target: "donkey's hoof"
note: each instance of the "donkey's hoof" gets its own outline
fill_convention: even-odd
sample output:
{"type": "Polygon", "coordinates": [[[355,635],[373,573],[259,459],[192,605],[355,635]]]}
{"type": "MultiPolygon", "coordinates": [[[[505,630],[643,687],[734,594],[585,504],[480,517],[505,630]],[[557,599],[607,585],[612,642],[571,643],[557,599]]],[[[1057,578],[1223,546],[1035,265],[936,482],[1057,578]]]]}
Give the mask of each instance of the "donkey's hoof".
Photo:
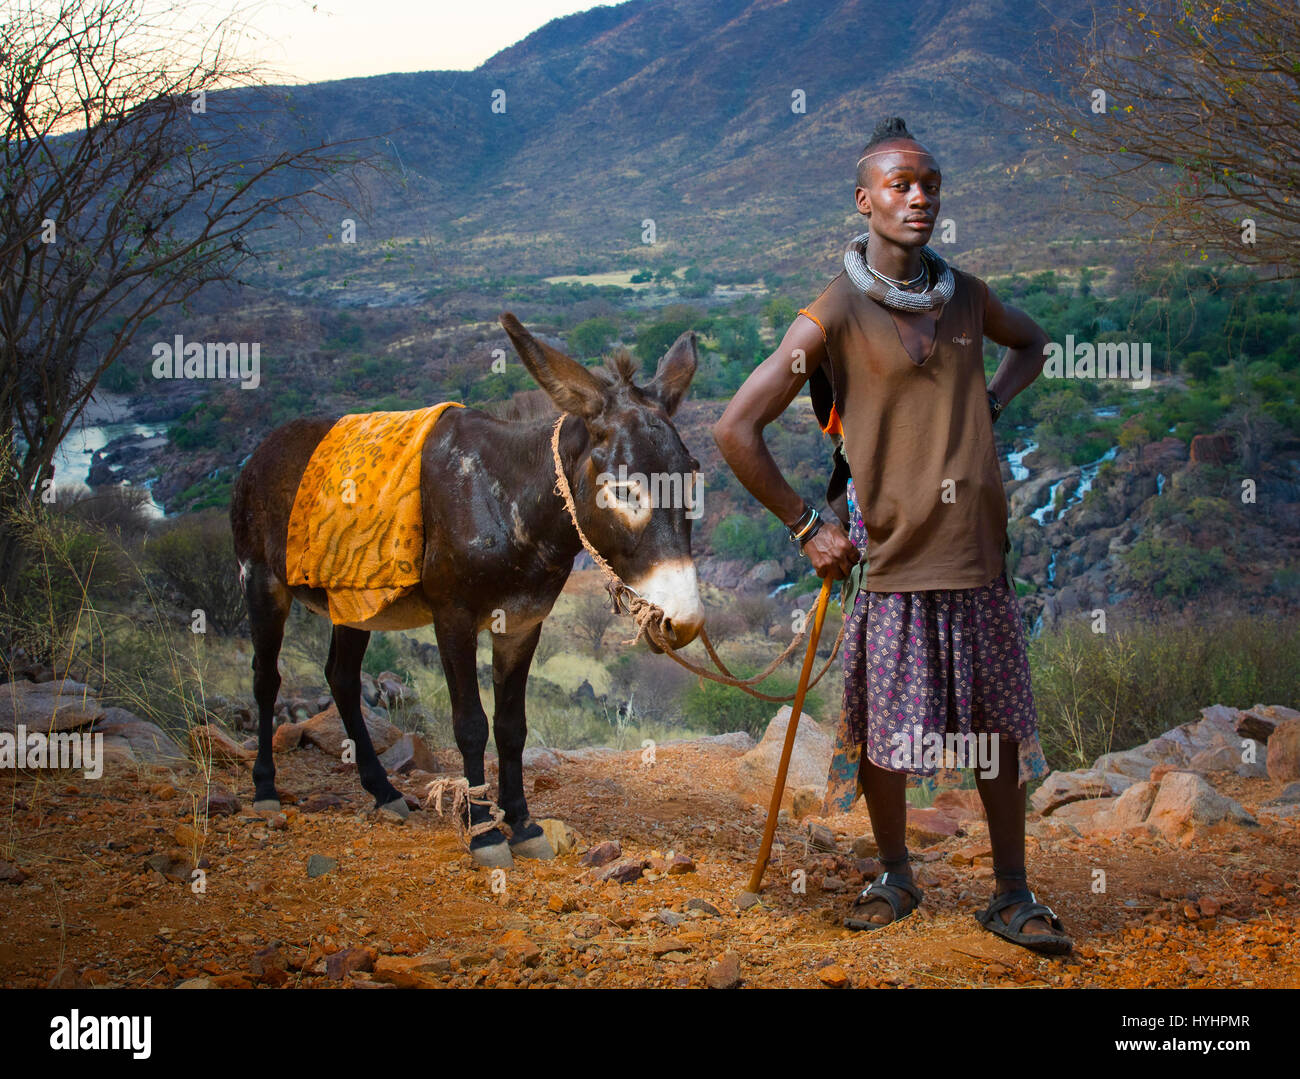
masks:
{"type": "Polygon", "coordinates": [[[525,858],[547,860],[555,858],[556,854],[548,838],[543,833],[533,837],[510,843],[510,848],[515,856],[525,858]]]}
{"type": "Polygon", "coordinates": [[[476,864],[487,868],[513,868],[514,862],[510,845],[506,842],[501,842],[496,844],[472,848],[471,853],[476,864]]]}
{"type": "Polygon", "coordinates": [[[400,795],[395,799],[377,808],[381,814],[404,821],[410,816],[410,810],[404,796],[400,795]]]}
{"type": "Polygon", "coordinates": [[[256,812],[277,812],[281,810],[281,801],[277,798],[272,799],[264,799],[256,800],[253,804],[253,810],[256,812]]]}

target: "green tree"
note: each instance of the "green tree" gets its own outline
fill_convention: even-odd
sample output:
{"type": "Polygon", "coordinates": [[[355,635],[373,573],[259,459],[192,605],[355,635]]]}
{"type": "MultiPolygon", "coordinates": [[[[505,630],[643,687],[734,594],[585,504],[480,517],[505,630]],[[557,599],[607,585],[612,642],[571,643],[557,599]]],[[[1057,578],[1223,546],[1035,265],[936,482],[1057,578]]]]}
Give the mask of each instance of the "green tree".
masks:
{"type": "Polygon", "coordinates": [[[618,326],[614,319],[606,317],[596,317],[576,324],[567,336],[567,343],[572,354],[584,358],[594,358],[602,355],[618,332],[618,326]]]}

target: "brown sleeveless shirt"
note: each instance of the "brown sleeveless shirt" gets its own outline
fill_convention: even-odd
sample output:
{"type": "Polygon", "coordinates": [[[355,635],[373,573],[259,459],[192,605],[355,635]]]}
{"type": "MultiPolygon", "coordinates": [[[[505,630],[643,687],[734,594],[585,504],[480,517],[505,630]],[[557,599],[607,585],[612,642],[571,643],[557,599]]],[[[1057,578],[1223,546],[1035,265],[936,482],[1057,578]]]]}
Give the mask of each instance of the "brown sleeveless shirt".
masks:
{"type": "Polygon", "coordinates": [[[826,343],[824,370],[832,386],[834,405],[826,431],[839,427],[868,538],[866,590],[896,592],[986,586],[1002,573],[1008,511],[993,435],[982,356],[985,285],[980,279],[953,268],[956,289],[935,320],[924,315],[900,315],[915,323],[911,338],[935,328],[933,348],[920,364],[906,351],[892,312],[860,290],[842,271],[812,304],[800,312],[819,324],[826,343]]]}

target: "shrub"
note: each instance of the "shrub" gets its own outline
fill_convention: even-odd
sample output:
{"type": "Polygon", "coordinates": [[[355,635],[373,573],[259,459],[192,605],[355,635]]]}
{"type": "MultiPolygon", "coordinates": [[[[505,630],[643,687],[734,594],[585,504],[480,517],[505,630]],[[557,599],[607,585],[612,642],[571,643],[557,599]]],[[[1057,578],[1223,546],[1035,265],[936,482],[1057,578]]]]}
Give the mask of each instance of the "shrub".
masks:
{"type": "Polygon", "coordinates": [[[759,562],[778,557],[784,550],[782,543],[785,531],[778,520],[770,515],[760,520],[740,514],[730,514],[717,524],[711,538],[713,550],[723,558],[759,562]]]}
{"type": "MultiPolygon", "coordinates": [[[[50,658],[62,654],[86,610],[101,600],[119,597],[125,592],[134,574],[129,557],[116,541],[63,509],[33,505],[16,512],[10,523],[17,535],[21,557],[13,594],[6,597],[0,629],[8,640],[35,656],[50,658]]],[[[63,503],[75,504],[70,491],[63,503]]]]}
{"type": "Polygon", "coordinates": [[[1084,623],[1071,623],[1043,633],[1029,642],[1032,684],[1040,722],[1040,739],[1050,766],[1063,769],[1087,765],[1104,752],[1130,748],[1180,724],[1197,719],[1200,709],[1216,702],[1243,709],[1261,701],[1295,706],[1296,685],[1300,685],[1300,628],[1266,616],[1216,617],[1208,621],[1171,626],[1166,622],[1142,622],[1096,634],[1084,623]]]}
{"type": "Polygon", "coordinates": [[[1222,575],[1228,561],[1218,546],[1206,551],[1157,537],[1143,536],[1127,551],[1122,554],[1121,564],[1131,582],[1159,597],[1186,597],[1222,575]]]}
{"type": "MultiPolygon", "coordinates": [[[[684,697],[683,712],[686,725],[693,730],[702,730],[712,735],[742,731],[760,739],[767,726],[782,705],[757,699],[736,688],[709,680],[703,680],[693,684],[684,697]]],[[[797,683],[797,676],[773,675],[758,688],[772,696],[794,693],[797,683]]],[[[814,689],[806,697],[804,711],[806,715],[820,715],[823,701],[814,689]]],[[[741,671],[732,666],[733,673],[740,677],[751,677],[757,670],[741,671]]]]}
{"type": "Polygon", "coordinates": [[[208,623],[224,634],[233,633],[241,624],[245,615],[244,599],[240,588],[229,522],[224,513],[210,510],[184,516],[170,525],[147,546],[147,553],[152,564],[187,606],[203,610],[208,623]]]}
{"type": "Polygon", "coordinates": [[[375,678],[385,670],[397,674],[406,682],[410,684],[411,678],[410,673],[402,663],[402,656],[393,634],[376,631],[370,638],[362,665],[362,670],[375,678]]]}

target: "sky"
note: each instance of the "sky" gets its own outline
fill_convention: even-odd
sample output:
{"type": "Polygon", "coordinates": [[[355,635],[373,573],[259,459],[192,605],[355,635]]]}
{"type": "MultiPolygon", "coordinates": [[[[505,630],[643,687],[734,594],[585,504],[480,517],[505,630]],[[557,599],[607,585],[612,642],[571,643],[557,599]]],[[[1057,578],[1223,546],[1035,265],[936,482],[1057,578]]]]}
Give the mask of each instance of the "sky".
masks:
{"type": "Polygon", "coordinates": [[[398,72],[473,68],[503,48],[513,44],[556,17],[602,6],[594,0],[341,0],[266,0],[239,5],[250,28],[240,53],[259,56],[276,73],[271,82],[308,82],[398,72]]]}

